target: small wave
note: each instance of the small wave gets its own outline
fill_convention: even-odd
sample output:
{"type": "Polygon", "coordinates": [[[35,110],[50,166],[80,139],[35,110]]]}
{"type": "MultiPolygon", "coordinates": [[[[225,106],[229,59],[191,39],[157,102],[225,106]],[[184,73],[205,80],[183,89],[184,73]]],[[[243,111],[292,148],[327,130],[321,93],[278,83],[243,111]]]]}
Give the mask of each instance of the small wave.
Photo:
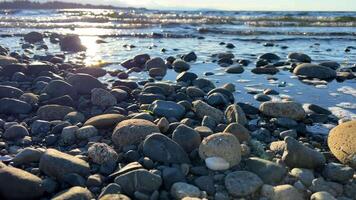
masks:
{"type": "Polygon", "coordinates": [[[356,36],[356,32],[315,32],[295,31],[277,31],[273,30],[273,31],[253,30],[230,30],[218,28],[198,28],[198,32],[201,33],[206,34],[211,33],[215,34],[234,35],[244,36],[259,35],[287,35],[312,36],[356,36]]]}

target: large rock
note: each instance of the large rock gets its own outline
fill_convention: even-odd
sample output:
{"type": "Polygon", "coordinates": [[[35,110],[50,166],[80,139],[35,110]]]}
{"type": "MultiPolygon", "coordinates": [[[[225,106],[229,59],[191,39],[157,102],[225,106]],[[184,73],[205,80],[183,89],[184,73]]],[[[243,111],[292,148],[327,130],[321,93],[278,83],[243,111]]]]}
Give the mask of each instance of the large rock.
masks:
{"type": "Polygon", "coordinates": [[[318,167],[322,167],[325,164],[326,160],[323,154],[300,143],[296,140],[293,138],[288,136],[284,140],[286,145],[285,148],[282,159],[286,164],[288,167],[295,168],[295,167],[299,168],[303,168],[314,169],[318,167]]]}
{"type": "Polygon", "coordinates": [[[54,196],[51,200],[92,200],[93,198],[93,196],[91,192],[87,189],[82,187],[76,186],[71,188],[70,188],[59,193],[54,196]]]}
{"type": "Polygon", "coordinates": [[[273,53],[265,53],[261,55],[257,58],[260,59],[265,60],[271,62],[275,61],[279,61],[280,59],[281,58],[277,55],[273,53]]]}
{"type": "Polygon", "coordinates": [[[198,132],[197,132],[193,129],[183,124],[181,124],[175,129],[172,135],[172,139],[176,142],[181,146],[182,146],[185,151],[187,152],[191,152],[199,147],[199,146],[201,142],[201,138],[198,132]]]}
{"type": "Polygon", "coordinates": [[[154,57],[156,58],[152,58],[146,62],[145,66],[148,72],[151,69],[156,68],[165,69],[168,67],[165,64],[164,60],[163,59],[159,57],[154,57]]]}
{"type": "Polygon", "coordinates": [[[12,167],[2,166],[4,167],[0,167],[0,198],[2,199],[15,200],[19,200],[38,199],[42,196],[44,191],[42,187],[42,180],[38,177],[26,171],[12,167]]]}
{"type": "MultiPolygon", "coordinates": [[[[16,63],[12,63],[14,64],[3,65],[2,68],[1,72],[2,76],[12,77],[16,72],[20,72],[25,73],[27,72],[27,66],[24,64],[16,63]]],[[[0,58],[0,63],[1,61],[1,56],[0,58]]],[[[13,58],[11,57],[11,59],[15,59],[13,58]]],[[[1,67],[1,63],[0,65],[1,67]]],[[[16,61],[17,63],[17,60],[16,61]]]]}
{"type": "Polygon", "coordinates": [[[12,161],[16,167],[17,166],[24,164],[35,163],[39,162],[40,159],[43,153],[43,151],[41,150],[29,147],[26,148],[22,150],[18,153],[16,155],[12,160],[12,161]]]}
{"type": "Polygon", "coordinates": [[[8,140],[15,140],[20,139],[24,137],[29,135],[29,133],[27,129],[23,126],[18,124],[14,125],[12,125],[12,126],[6,129],[3,135],[4,138],[8,140]]]}
{"type": "Polygon", "coordinates": [[[329,134],[328,139],[328,146],[333,155],[341,162],[345,164],[349,165],[353,168],[356,168],[356,120],[346,122],[339,125],[332,129],[329,134]]]}
{"type": "Polygon", "coordinates": [[[188,71],[190,69],[190,65],[186,62],[183,60],[178,59],[174,61],[172,65],[173,65],[173,69],[178,73],[180,73],[184,71],[188,71]]]}
{"type": "Polygon", "coordinates": [[[147,136],[153,133],[158,133],[160,132],[158,127],[150,121],[141,119],[128,119],[130,120],[125,120],[119,123],[116,127],[112,135],[112,139],[115,145],[121,148],[122,147],[129,145],[138,143],[144,140],[146,136],[147,136]]]}
{"type": "Polygon", "coordinates": [[[307,55],[302,53],[292,52],[294,53],[289,53],[287,57],[287,58],[292,60],[295,61],[301,62],[310,63],[312,59],[307,55]]]}
{"type": "Polygon", "coordinates": [[[8,56],[6,56],[0,55],[0,66],[4,66],[16,63],[18,63],[18,60],[15,58],[8,56]]]}
{"type": "Polygon", "coordinates": [[[27,73],[33,75],[37,76],[38,75],[43,72],[51,72],[55,71],[55,66],[51,64],[42,62],[31,62],[27,67],[27,73]]]}
{"type": "Polygon", "coordinates": [[[107,71],[105,69],[98,67],[81,67],[83,68],[79,68],[75,70],[75,73],[79,73],[88,74],[94,77],[101,77],[106,75],[107,71]]]}
{"type": "Polygon", "coordinates": [[[303,76],[309,78],[328,79],[335,78],[336,76],[336,71],[328,67],[323,66],[315,64],[304,63],[299,65],[294,69],[293,73],[299,76],[303,76]]]}
{"type": "Polygon", "coordinates": [[[229,133],[217,133],[209,136],[205,138],[202,142],[199,147],[199,154],[202,159],[205,159],[211,157],[220,157],[226,160],[230,165],[230,167],[234,166],[240,163],[241,159],[241,148],[240,143],[237,138],[233,135],[229,133]]]}
{"type": "Polygon", "coordinates": [[[201,192],[198,187],[195,186],[187,183],[181,182],[177,182],[173,184],[170,191],[171,194],[174,199],[194,199],[200,197],[201,193],[201,192]]]}
{"type": "Polygon", "coordinates": [[[323,171],[323,175],[326,179],[337,182],[344,183],[353,178],[354,170],[350,167],[338,163],[334,163],[330,162],[324,167],[323,171]]]}
{"type": "Polygon", "coordinates": [[[74,111],[74,109],[72,107],[59,105],[54,105],[54,104],[52,105],[45,105],[40,107],[37,111],[37,115],[39,118],[40,119],[49,121],[58,120],[63,120],[64,117],[69,113],[74,111]]]}
{"type": "Polygon", "coordinates": [[[262,195],[268,199],[275,200],[305,200],[305,199],[302,193],[296,188],[291,185],[286,184],[284,185],[280,185],[273,187],[269,185],[265,185],[263,186],[261,191],[262,195]]]}
{"type": "Polygon", "coordinates": [[[85,51],[86,49],[87,48],[83,45],[82,44],[80,39],[78,35],[74,35],[70,34],[71,35],[66,35],[61,38],[60,39],[60,47],[62,51],[69,51],[76,52],[85,51]]]}
{"type": "Polygon", "coordinates": [[[110,163],[114,163],[117,161],[118,157],[118,155],[114,149],[105,143],[96,143],[92,145],[91,145],[88,150],[88,157],[94,162],[98,164],[110,163]]]}
{"type": "Polygon", "coordinates": [[[248,121],[247,120],[246,116],[244,112],[240,106],[236,104],[231,104],[233,105],[228,106],[225,111],[225,115],[228,122],[229,123],[234,123],[234,122],[238,123],[242,125],[246,125],[248,121]]]}
{"type": "Polygon", "coordinates": [[[250,195],[258,191],[263,184],[263,182],[256,174],[246,171],[234,171],[236,172],[229,173],[225,178],[225,186],[229,193],[230,194],[235,197],[241,197],[250,195]]]}
{"type": "Polygon", "coordinates": [[[149,108],[153,113],[155,115],[162,117],[170,118],[181,119],[185,113],[185,108],[181,105],[171,101],[167,101],[157,100],[152,103],[149,108]]]}
{"type": "Polygon", "coordinates": [[[102,115],[98,115],[91,118],[87,120],[84,124],[84,126],[91,125],[99,129],[105,129],[114,127],[117,124],[122,121],[126,119],[126,117],[120,114],[104,114],[102,115]]]}
{"type": "Polygon", "coordinates": [[[32,108],[33,107],[29,104],[23,101],[12,98],[3,98],[1,99],[0,100],[0,113],[5,114],[27,114],[31,112],[32,108]]]}
{"type": "Polygon", "coordinates": [[[290,118],[296,120],[301,120],[305,118],[306,114],[301,104],[294,102],[265,102],[260,105],[259,110],[265,115],[272,117],[283,117],[290,118]]]}
{"type": "Polygon", "coordinates": [[[18,99],[24,92],[21,90],[17,88],[10,86],[6,86],[0,85],[0,99],[3,98],[14,98],[18,99]]]}
{"type": "Polygon", "coordinates": [[[37,32],[34,31],[34,32],[27,33],[24,37],[24,39],[26,42],[33,43],[42,42],[43,40],[43,35],[41,33],[37,32]]]}
{"type": "Polygon", "coordinates": [[[224,130],[223,132],[226,133],[230,133],[237,137],[240,142],[246,142],[250,140],[251,138],[249,130],[247,129],[242,125],[238,123],[230,123],[224,130]]]}
{"type": "Polygon", "coordinates": [[[79,94],[90,94],[93,88],[104,88],[104,86],[99,80],[92,76],[91,75],[78,73],[79,74],[75,74],[69,77],[68,78],[68,83],[72,85],[76,90],[79,94]],[[84,83],[86,84],[83,84],[84,83]]]}
{"type": "Polygon", "coordinates": [[[158,190],[162,183],[162,180],[160,176],[152,173],[144,169],[135,169],[137,170],[130,171],[121,175],[116,177],[114,182],[120,185],[122,189],[124,194],[126,194],[130,196],[134,196],[135,191],[146,192],[152,193],[156,190],[158,190]]]}
{"type": "Polygon", "coordinates": [[[199,118],[203,119],[205,115],[206,116],[209,116],[213,118],[217,123],[221,122],[224,118],[224,115],[222,111],[209,105],[203,101],[201,100],[197,100],[192,103],[193,105],[193,109],[195,113],[199,118]]]}
{"type": "Polygon", "coordinates": [[[104,89],[100,88],[94,88],[91,92],[91,101],[93,105],[96,105],[104,107],[112,106],[116,104],[117,102],[116,98],[108,91],[104,89]]]}
{"type": "Polygon", "coordinates": [[[60,180],[64,180],[66,175],[71,173],[75,173],[80,175],[83,176],[88,176],[90,173],[90,169],[89,164],[85,161],[68,154],[58,151],[54,149],[48,149],[42,156],[40,160],[39,167],[42,172],[49,176],[56,178],[60,180]]]}
{"type": "Polygon", "coordinates": [[[250,157],[252,158],[247,159],[246,164],[248,170],[258,175],[264,182],[264,183],[271,184],[276,184],[283,180],[287,172],[286,168],[274,162],[255,157],[250,157]]]}
{"type": "Polygon", "coordinates": [[[310,200],[337,200],[336,198],[329,193],[325,191],[320,191],[322,192],[317,192],[313,194],[312,195],[310,198],[310,200]]]}
{"type": "Polygon", "coordinates": [[[64,81],[60,80],[54,80],[50,82],[49,83],[45,88],[44,88],[42,92],[46,93],[52,97],[53,98],[62,97],[60,96],[68,95],[73,99],[77,99],[77,92],[72,85],[71,85],[64,81]]]}
{"type": "Polygon", "coordinates": [[[190,163],[189,157],[188,156],[181,146],[163,134],[157,133],[149,135],[144,141],[143,144],[143,151],[144,155],[155,161],[171,163],[190,163]]]}

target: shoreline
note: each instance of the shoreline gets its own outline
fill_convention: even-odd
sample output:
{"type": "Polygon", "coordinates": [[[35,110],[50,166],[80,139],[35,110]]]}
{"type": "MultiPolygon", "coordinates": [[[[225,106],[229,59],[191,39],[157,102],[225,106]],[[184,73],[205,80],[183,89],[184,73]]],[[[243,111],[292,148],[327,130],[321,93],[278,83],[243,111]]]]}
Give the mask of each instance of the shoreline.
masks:
{"type": "Polygon", "coordinates": [[[314,104],[293,101],[293,96],[283,95],[284,90],[277,91],[271,88],[257,89],[252,85],[249,92],[261,105],[255,106],[241,101],[236,93],[237,82],[222,84],[209,80],[209,76],[219,72],[235,75],[251,72],[272,82],[277,80],[276,73],[288,73],[302,81],[308,80],[312,84],[327,85],[329,80],[355,80],[354,65],[343,69],[338,62],[315,62],[308,54],[289,52],[287,60],[274,53],[259,54],[256,60],[236,58],[229,50],[236,48],[232,43],[219,43],[227,50],[211,56],[211,62],[221,67],[220,71],[206,71],[203,76],[191,71],[196,61],[202,62],[197,51],[163,58],[142,54],[133,55],[120,65],[126,70],[112,70],[96,67],[86,67],[79,63],[67,63],[65,51],[78,55],[82,54],[87,48],[77,35],[64,35],[54,34],[46,36],[38,32],[32,32],[24,35],[22,47],[24,51],[36,48],[49,48],[43,39],[49,37],[53,45],[58,45],[62,52],[55,55],[29,57],[0,45],[0,158],[0,197],[5,199],[72,198],[76,196],[85,199],[231,199],[241,197],[248,199],[304,199],[333,198],[353,199],[356,189],[355,174],[356,160],[355,119],[339,118],[329,110],[314,104]],[[145,80],[130,80],[129,76],[138,72],[150,77],[145,80]],[[174,72],[175,78],[171,82],[161,81],[164,77],[174,72]],[[98,80],[108,74],[112,78],[110,83],[98,80]]]}

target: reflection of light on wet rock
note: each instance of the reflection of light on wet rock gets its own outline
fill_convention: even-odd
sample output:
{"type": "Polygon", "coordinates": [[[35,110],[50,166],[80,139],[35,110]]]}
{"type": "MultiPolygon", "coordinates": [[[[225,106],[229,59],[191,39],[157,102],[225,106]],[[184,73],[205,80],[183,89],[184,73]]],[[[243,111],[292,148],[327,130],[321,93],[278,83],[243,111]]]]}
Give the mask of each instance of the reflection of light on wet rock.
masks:
{"type": "Polygon", "coordinates": [[[351,95],[356,97],[356,89],[352,87],[348,86],[342,86],[344,87],[339,87],[341,88],[337,89],[337,91],[342,93],[351,95]]]}
{"type": "Polygon", "coordinates": [[[356,120],[356,114],[352,112],[339,107],[329,107],[329,109],[332,113],[332,114],[341,119],[345,119],[356,120]]]}
{"type": "Polygon", "coordinates": [[[335,125],[329,124],[322,124],[316,123],[311,126],[307,126],[306,128],[308,132],[314,135],[328,135],[330,130],[335,127],[335,125]]]}
{"type": "Polygon", "coordinates": [[[346,102],[342,102],[338,104],[336,104],[336,106],[347,109],[356,109],[356,103],[346,102]]]}

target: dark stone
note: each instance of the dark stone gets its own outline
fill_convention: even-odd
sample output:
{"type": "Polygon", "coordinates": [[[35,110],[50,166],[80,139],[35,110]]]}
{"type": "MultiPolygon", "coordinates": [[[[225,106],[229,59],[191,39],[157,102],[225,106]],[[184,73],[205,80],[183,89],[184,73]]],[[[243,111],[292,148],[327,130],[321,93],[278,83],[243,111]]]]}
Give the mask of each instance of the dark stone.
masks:
{"type": "Polygon", "coordinates": [[[104,86],[99,80],[92,76],[87,74],[77,74],[70,76],[68,79],[68,83],[72,85],[76,90],[79,94],[91,94],[91,90],[95,88],[104,88],[104,86]],[[86,84],[83,84],[84,83],[86,84]]]}
{"type": "Polygon", "coordinates": [[[143,151],[144,155],[155,161],[171,163],[190,163],[189,157],[188,156],[181,146],[166,136],[162,134],[158,133],[154,133],[146,137],[146,138],[143,143],[143,151]]]}
{"type": "Polygon", "coordinates": [[[180,169],[179,169],[172,167],[167,167],[162,170],[162,176],[165,189],[170,190],[171,187],[174,183],[179,182],[186,182],[185,176],[183,174],[180,169]]]}
{"type": "Polygon", "coordinates": [[[11,98],[4,98],[0,99],[0,113],[5,114],[26,114],[30,113],[32,109],[31,105],[23,101],[11,98]]]}

